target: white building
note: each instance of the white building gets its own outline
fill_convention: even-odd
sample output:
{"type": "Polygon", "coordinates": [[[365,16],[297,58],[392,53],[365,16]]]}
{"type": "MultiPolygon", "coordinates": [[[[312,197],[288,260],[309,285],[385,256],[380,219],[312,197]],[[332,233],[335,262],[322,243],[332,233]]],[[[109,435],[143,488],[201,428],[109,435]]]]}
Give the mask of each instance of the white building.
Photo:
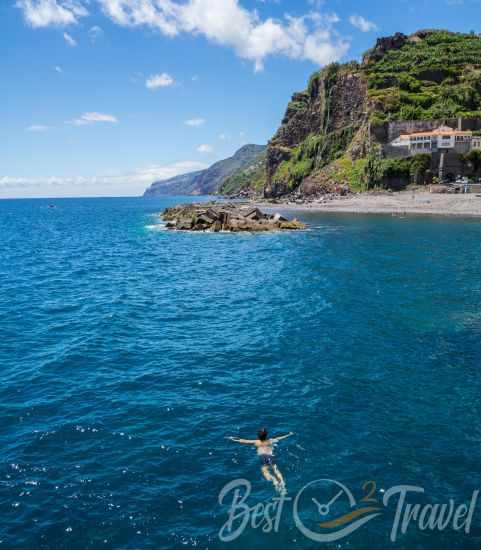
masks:
{"type": "Polygon", "coordinates": [[[397,147],[409,147],[410,143],[409,136],[405,135],[400,135],[399,137],[392,141],[390,145],[397,147]]]}
{"type": "MultiPolygon", "coordinates": [[[[468,152],[472,147],[473,136],[471,131],[456,130],[447,126],[441,126],[436,129],[431,131],[418,132],[410,134],[403,134],[391,142],[391,145],[397,147],[408,147],[411,154],[426,153],[430,153],[452,149],[462,152],[468,152]]],[[[481,138],[479,138],[479,145],[481,150],[481,138]]]]}

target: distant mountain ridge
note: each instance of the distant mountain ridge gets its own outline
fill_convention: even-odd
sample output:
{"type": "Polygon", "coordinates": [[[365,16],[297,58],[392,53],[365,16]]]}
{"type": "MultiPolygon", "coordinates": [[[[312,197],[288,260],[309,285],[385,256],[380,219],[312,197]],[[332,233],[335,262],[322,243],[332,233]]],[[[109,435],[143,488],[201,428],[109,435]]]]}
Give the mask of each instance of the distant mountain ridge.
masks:
{"type": "Polygon", "coordinates": [[[219,193],[223,195],[238,196],[249,196],[261,193],[266,183],[266,149],[261,153],[248,162],[226,179],[224,181],[219,189],[219,193]]]}
{"type": "Polygon", "coordinates": [[[249,144],[240,148],[233,156],[215,163],[207,169],[176,176],[172,178],[155,182],[145,191],[144,196],[149,197],[164,195],[201,195],[216,194],[230,177],[241,171],[251,164],[257,158],[265,153],[266,145],[249,144]]]}

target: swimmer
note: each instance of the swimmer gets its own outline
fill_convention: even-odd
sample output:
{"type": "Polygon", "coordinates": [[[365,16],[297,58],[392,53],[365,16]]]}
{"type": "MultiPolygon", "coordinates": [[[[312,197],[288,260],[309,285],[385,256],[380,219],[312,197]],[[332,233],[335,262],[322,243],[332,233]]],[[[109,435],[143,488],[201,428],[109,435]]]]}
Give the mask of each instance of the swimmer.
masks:
{"type": "Polygon", "coordinates": [[[272,438],[268,438],[268,431],[264,428],[258,431],[258,438],[255,440],[250,440],[232,437],[229,437],[230,440],[237,443],[255,446],[261,462],[261,470],[262,474],[266,480],[272,483],[277,491],[285,493],[286,491],[284,479],[275,461],[273,453],[273,446],[280,441],[294,435],[292,431],[285,435],[272,438]]]}

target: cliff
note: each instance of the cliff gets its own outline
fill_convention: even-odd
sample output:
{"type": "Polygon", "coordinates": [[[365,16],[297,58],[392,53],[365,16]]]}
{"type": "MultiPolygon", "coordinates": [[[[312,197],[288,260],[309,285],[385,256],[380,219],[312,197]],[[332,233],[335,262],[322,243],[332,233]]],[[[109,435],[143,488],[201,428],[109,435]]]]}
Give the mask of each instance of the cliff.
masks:
{"type": "Polygon", "coordinates": [[[178,176],[166,180],[154,182],[145,192],[144,196],[149,197],[163,195],[201,195],[216,194],[226,181],[231,177],[241,172],[258,159],[260,155],[264,154],[266,147],[262,145],[256,145],[251,144],[241,147],[232,157],[217,162],[207,169],[178,176]]]}
{"type": "Polygon", "coordinates": [[[273,197],[289,193],[312,194],[333,190],[341,185],[359,190],[381,181],[386,177],[409,174],[410,164],[382,159],[381,149],[391,131],[391,125],[397,121],[429,121],[451,119],[458,117],[473,118],[481,116],[481,35],[463,34],[439,30],[421,30],[409,36],[397,32],[393,37],[380,38],[372,49],[364,55],[362,63],[332,64],[311,76],[306,90],[293,95],[280,126],[268,145],[266,160],[266,182],[264,196],[273,197]]]}
{"type": "Polygon", "coordinates": [[[225,180],[219,188],[219,193],[225,195],[254,195],[262,192],[266,182],[266,175],[265,171],[266,159],[266,146],[263,151],[249,161],[225,180]]]}

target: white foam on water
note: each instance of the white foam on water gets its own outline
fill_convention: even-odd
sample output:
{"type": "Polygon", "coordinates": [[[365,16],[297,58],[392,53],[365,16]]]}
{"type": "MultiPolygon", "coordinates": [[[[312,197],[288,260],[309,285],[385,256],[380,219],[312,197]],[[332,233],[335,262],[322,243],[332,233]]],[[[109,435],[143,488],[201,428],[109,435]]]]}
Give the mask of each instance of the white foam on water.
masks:
{"type": "Polygon", "coordinates": [[[167,230],[167,228],[165,224],[161,223],[156,223],[158,224],[154,224],[146,225],[145,228],[150,231],[163,231],[167,230]]]}

